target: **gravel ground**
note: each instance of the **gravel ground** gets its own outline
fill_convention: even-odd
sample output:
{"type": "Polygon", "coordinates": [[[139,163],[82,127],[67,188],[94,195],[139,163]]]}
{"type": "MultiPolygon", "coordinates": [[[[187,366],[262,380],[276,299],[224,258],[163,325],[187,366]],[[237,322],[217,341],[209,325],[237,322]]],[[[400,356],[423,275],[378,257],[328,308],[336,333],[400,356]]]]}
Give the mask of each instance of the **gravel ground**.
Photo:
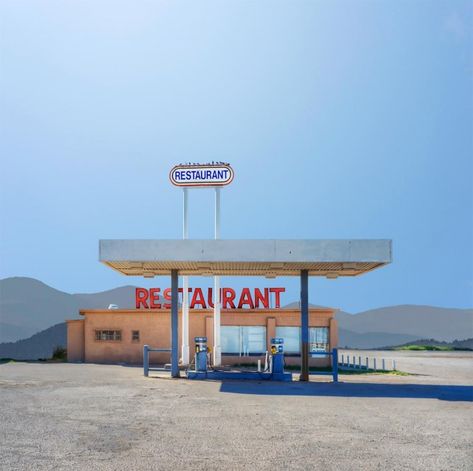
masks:
{"type": "Polygon", "coordinates": [[[141,368],[86,364],[7,363],[0,366],[0,468],[7,470],[95,470],[244,469],[407,470],[473,470],[473,355],[400,352],[398,363],[420,375],[412,376],[362,375],[342,375],[340,384],[325,382],[328,378],[317,377],[310,383],[223,382],[176,380],[152,377],[144,379],[141,368]]]}

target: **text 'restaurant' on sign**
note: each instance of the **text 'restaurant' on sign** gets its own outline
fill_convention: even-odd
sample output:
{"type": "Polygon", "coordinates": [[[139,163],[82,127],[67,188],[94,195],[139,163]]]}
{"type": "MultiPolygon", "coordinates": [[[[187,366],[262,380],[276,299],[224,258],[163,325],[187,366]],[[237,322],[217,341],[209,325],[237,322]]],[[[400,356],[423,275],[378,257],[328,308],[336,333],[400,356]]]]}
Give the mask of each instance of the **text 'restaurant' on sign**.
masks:
{"type": "MultiPolygon", "coordinates": [[[[285,288],[281,287],[275,287],[250,290],[250,288],[243,288],[239,294],[234,289],[225,287],[220,289],[221,300],[223,309],[248,309],[269,308],[273,307],[279,310],[281,303],[281,293],[285,293],[285,288]]],[[[171,288],[164,289],[161,297],[161,288],[136,288],[135,295],[136,309],[171,309],[171,288]]],[[[213,298],[213,289],[208,287],[206,296],[201,288],[188,288],[189,296],[189,307],[192,309],[205,309],[214,307],[213,298]]],[[[182,302],[182,295],[183,289],[179,288],[180,297],[179,301],[182,302]]]]}
{"type": "Polygon", "coordinates": [[[206,164],[178,165],[172,168],[169,177],[172,183],[176,186],[188,187],[197,186],[222,186],[227,185],[232,182],[234,175],[233,170],[229,164],[218,163],[216,164],[206,164]]]}

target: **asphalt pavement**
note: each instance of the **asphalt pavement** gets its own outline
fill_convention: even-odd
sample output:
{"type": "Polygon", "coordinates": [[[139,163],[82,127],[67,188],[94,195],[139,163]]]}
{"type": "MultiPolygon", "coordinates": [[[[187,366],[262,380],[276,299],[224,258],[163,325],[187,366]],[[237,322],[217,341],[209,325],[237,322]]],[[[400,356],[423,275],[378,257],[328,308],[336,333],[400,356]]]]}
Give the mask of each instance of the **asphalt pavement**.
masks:
{"type": "Polygon", "coordinates": [[[0,468],[6,470],[211,470],[215,469],[242,470],[318,469],[329,470],[473,470],[473,354],[430,355],[426,353],[408,352],[397,359],[399,365],[417,374],[408,376],[378,375],[341,375],[339,384],[330,383],[330,377],[314,377],[310,383],[281,383],[228,381],[222,382],[143,377],[142,368],[112,365],[24,363],[7,363],[0,366],[0,468]]]}

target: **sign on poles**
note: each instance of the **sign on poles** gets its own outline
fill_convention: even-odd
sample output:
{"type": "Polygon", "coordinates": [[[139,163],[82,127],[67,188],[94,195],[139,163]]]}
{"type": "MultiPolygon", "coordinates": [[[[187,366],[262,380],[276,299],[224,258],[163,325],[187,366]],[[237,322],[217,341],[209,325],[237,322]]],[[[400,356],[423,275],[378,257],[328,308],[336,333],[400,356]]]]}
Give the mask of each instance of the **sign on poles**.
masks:
{"type": "Polygon", "coordinates": [[[210,164],[182,164],[174,166],[170,171],[169,178],[173,185],[181,187],[191,187],[206,186],[210,187],[225,186],[232,182],[234,175],[233,170],[229,164],[223,163],[210,164]]]}

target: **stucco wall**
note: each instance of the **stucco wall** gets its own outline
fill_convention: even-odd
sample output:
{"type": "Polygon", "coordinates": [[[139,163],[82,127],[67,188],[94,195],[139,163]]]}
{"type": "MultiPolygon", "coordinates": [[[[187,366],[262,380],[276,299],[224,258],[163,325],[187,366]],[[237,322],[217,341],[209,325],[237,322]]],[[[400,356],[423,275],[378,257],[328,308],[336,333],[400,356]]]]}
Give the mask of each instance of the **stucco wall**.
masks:
{"type": "Polygon", "coordinates": [[[78,320],[67,320],[67,356],[68,362],[80,362],[84,361],[84,319],[78,320]]]}
{"type": "MultiPolygon", "coordinates": [[[[72,361],[78,361],[80,354],[86,362],[142,364],[142,355],[143,345],[147,344],[154,348],[170,348],[170,310],[89,310],[81,311],[85,321],[68,321],[68,348],[73,352],[72,361]],[[95,339],[95,330],[122,330],[122,341],[104,341],[95,339]],[[140,331],[140,341],[132,341],[132,330],[140,331]],[[83,329],[82,337],[75,324],[82,322],[83,329]],[[81,352],[78,342],[81,337],[83,346],[81,352]]],[[[296,309],[285,309],[253,310],[243,309],[241,310],[222,310],[221,317],[221,325],[257,325],[266,326],[268,349],[271,337],[276,336],[276,326],[300,326],[300,312],[296,309]]],[[[197,336],[207,336],[209,346],[213,346],[213,311],[197,309],[189,311],[189,342],[192,355],[193,349],[193,338],[197,336]]],[[[333,317],[335,311],[328,309],[311,309],[309,315],[309,326],[314,327],[330,327],[330,348],[337,346],[338,338],[337,324],[333,317]]],[[[224,365],[245,362],[256,362],[258,357],[225,356],[221,359],[224,365]]],[[[169,363],[170,353],[150,353],[150,363],[169,363]]],[[[327,365],[330,359],[310,359],[311,364],[327,365]]],[[[287,357],[286,364],[299,364],[300,359],[287,357]]],[[[179,330],[182,331],[181,316],[179,314],[179,330]]],[[[179,352],[181,347],[179,338],[179,352]]]]}

